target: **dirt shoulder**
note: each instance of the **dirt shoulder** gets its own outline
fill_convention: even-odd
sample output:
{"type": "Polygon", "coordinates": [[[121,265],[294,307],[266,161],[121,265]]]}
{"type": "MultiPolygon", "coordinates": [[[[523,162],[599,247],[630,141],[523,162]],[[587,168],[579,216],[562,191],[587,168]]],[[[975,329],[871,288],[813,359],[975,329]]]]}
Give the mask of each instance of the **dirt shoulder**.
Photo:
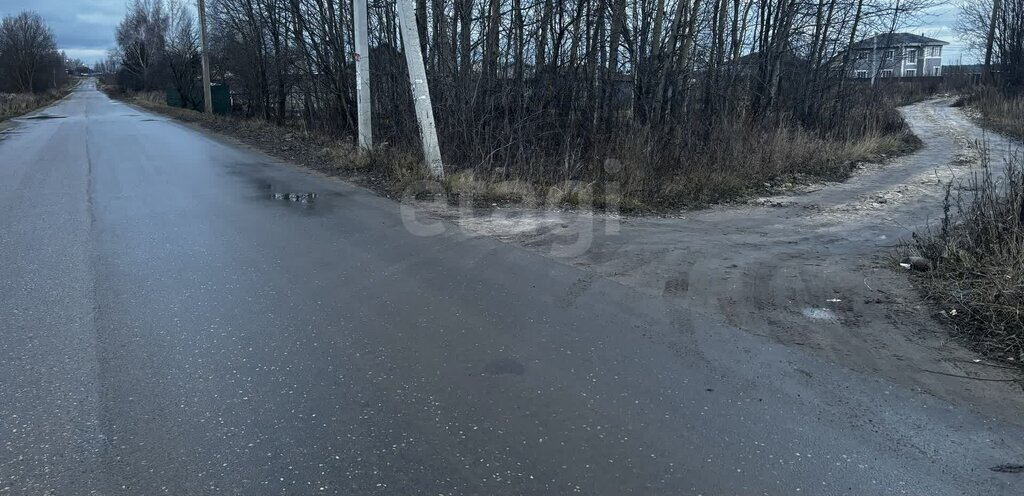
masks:
{"type": "MultiPolygon", "coordinates": [[[[749,332],[830,360],[847,367],[1000,418],[1019,423],[1024,401],[1017,372],[995,366],[951,339],[947,328],[936,317],[938,310],[923,300],[892,258],[897,243],[940,218],[946,184],[972,173],[980,158],[976,142],[984,134],[960,109],[952,108],[950,99],[924,101],[902,110],[923,144],[921,151],[883,165],[865,164],[847,183],[807,185],[799,193],[753,199],[747,205],[727,206],[669,216],[640,218],[512,208],[454,210],[438,203],[426,206],[439,216],[454,221],[469,233],[496,237],[671,302],[699,317],[680,328],[715,321],[739,332],[749,332]]],[[[1007,146],[1000,138],[992,146],[1007,146]]]]}

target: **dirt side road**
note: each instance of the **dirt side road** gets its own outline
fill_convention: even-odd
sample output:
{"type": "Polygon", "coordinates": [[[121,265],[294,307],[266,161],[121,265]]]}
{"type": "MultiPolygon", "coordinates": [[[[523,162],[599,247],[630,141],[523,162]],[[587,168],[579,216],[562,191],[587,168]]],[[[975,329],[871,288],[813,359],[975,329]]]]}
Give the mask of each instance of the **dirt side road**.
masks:
{"type": "Polygon", "coordinates": [[[979,162],[981,140],[986,140],[997,165],[1012,142],[981,130],[947,99],[936,99],[904,108],[904,115],[925,146],[918,152],[883,165],[865,165],[849,182],[801,188],[801,194],[755,199],[750,205],[721,207],[672,218],[629,218],[507,209],[461,218],[461,226],[469,232],[492,235],[652,295],[661,296],[693,314],[824,357],[856,371],[882,376],[892,382],[1007,421],[1022,422],[1018,412],[1024,411],[1024,393],[1007,371],[985,365],[979,358],[951,340],[945,328],[917,296],[904,275],[893,271],[890,259],[895,245],[915,230],[939,220],[946,184],[970,173],[979,162]],[[952,376],[966,376],[991,380],[966,379],[952,376]]]}

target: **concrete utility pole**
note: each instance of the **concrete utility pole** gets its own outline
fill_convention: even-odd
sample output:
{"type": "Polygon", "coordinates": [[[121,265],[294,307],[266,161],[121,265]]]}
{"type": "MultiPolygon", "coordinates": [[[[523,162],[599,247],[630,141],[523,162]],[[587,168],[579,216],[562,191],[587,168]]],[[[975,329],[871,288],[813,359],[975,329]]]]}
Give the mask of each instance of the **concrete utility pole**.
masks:
{"type": "Polygon", "coordinates": [[[198,0],[198,14],[200,25],[201,61],[202,69],[204,105],[205,112],[209,114],[213,114],[213,109],[209,60],[207,45],[207,34],[205,4],[205,0],[198,0]]]}
{"type": "Polygon", "coordinates": [[[435,178],[444,178],[443,163],[436,130],[435,122],[422,53],[415,12],[414,0],[397,0],[397,4],[403,42],[403,48],[405,53],[425,158],[428,167],[435,178]]]}
{"type": "Polygon", "coordinates": [[[373,145],[372,118],[372,106],[370,80],[370,56],[368,44],[368,26],[367,0],[354,0],[353,4],[355,49],[357,102],[358,122],[358,143],[361,149],[366,150],[372,149],[373,145]]]}

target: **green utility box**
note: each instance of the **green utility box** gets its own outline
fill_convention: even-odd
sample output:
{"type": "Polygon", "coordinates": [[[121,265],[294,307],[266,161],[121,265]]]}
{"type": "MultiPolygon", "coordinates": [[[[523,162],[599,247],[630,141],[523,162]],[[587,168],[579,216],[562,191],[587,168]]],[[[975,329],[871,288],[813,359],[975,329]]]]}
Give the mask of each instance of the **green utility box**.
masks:
{"type": "MultiPolygon", "coordinates": [[[[225,115],[229,113],[231,108],[231,101],[229,89],[227,85],[213,83],[211,87],[213,110],[215,114],[225,115]]],[[[182,108],[189,107],[183,103],[185,99],[176,88],[168,88],[165,93],[167,106],[182,108]]],[[[194,86],[191,90],[192,97],[190,100],[196,102],[192,109],[198,111],[203,111],[204,106],[203,99],[202,84],[194,86]]]]}

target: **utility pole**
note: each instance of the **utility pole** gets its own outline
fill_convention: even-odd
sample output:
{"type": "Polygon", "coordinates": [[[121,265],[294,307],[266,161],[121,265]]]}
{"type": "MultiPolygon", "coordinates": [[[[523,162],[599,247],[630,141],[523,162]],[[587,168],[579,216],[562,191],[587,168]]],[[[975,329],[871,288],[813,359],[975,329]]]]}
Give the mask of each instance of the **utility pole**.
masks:
{"type": "Polygon", "coordinates": [[[198,0],[198,14],[200,26],[201,62],[202,68],[204,107],[205,113],[212,114],[213,110],[209,59],[207,45],[207,28],[206,23],[205,0],[198,0]]]}
{"type": "Polygon", "coordinates": [[[426,163],[430,171],[435,178],[444,178],[443,163],[437,135],[428,82],[423,59],[415,12],[414,0],[397,0],[397,4],[403,42],[403,49],[405,53],[413,96],[426,163]]]}
{"type": "Polygon", "coordinates": [[[372,118],[372,106],[370,80],[370,56],[368,42],[368,23],[367,0],[354,0],[353,4],[355,48],[356,77],[358,124],[358,144],[360,148],[367,151],[372,149],[373,145],[372,118]]]}

